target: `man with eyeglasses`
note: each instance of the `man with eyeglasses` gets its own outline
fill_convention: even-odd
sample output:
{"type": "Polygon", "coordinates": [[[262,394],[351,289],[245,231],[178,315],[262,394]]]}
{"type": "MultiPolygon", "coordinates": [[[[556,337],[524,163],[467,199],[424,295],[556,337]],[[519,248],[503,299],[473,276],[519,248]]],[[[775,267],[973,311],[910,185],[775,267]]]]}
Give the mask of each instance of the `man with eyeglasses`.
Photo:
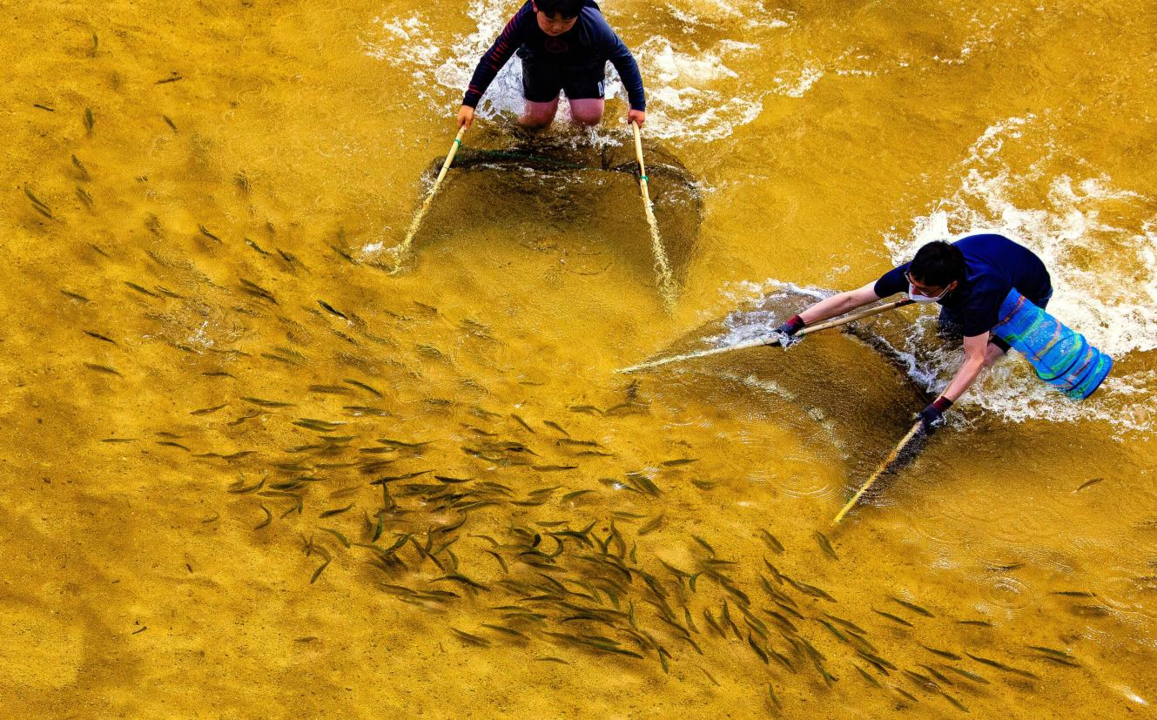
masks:
{"type": "Polygon", "coordinates": [[[905,292],[917,303],[938,303],[941,307],[940,321],[942,333],[963,338],[965,359],[946,389],[918,415],[926,432],[943,423],[942,416],[970,387],[982,370],[999,360],[1009,349],[1007,342],[989,333],[1000,321],[999,310],[1010,290],[1015,289],[1039,307],[1044,309],[1053,293],[1049,274],[1043,263],[1033,252],[1003,236],[995,234],[977,234],[952,242],[936,241],[922,246],[911,261],[889,271],[876,281],[860,288],[835,295],[811,306],[776,329],[780,337],[792,338],[805,326],[840,315],[898,293],[905,292]]]}

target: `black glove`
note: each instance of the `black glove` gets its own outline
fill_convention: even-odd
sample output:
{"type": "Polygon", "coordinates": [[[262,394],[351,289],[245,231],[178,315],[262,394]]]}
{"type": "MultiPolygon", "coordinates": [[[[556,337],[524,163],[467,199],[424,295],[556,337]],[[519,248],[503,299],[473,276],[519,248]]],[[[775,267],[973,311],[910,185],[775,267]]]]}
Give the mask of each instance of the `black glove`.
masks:
{"type": "Polygon", "coordinates": [[[918,419],[922,422],[924,432],[931,433],[936,428],[944,424],[943,414],[952,406],[953,402],[941,396],[925,408],[917,415],[918,419]]]}
{"type": "Polygon", "coordinates": [[[780,341],[777,343],[786,348],[800,341],[804,338],[795,338],[796,334],[805,327],[805,323],[797,313],[787,320],[787,321],[776,328],[771,339],[780,341]]]}

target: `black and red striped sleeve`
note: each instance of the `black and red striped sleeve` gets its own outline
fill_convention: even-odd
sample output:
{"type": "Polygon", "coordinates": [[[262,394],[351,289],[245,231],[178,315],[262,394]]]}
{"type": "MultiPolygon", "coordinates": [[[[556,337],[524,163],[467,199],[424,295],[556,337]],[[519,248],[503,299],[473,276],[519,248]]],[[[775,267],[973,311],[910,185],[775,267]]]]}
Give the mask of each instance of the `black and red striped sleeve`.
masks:
{"type": "Polygon", "coordinates": [[[476,107],[485,92],[497,74],[523,42],[527,32],[531,29],[531,24],[536,22],[534,9],[528,1],[511,19],[494,43],[481,58],[472,76],[462,104],[471,107],[476,107]]]}

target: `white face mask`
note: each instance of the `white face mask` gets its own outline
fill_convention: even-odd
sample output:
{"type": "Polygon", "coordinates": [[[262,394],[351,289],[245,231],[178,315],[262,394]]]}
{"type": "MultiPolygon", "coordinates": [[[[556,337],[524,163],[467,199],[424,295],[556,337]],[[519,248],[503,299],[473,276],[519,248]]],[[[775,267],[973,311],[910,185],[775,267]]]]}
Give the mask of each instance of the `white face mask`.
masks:
{"type": "Polygon", "coordinates": [[[936,302],[940,300],[946,295],[948,291],[947,289],[938,296],[932,297],[927,296],[916,293],[914,287],[910,282],[908,294],[910,299],[916,303],[920,303],[920,304],[936,302]]]}

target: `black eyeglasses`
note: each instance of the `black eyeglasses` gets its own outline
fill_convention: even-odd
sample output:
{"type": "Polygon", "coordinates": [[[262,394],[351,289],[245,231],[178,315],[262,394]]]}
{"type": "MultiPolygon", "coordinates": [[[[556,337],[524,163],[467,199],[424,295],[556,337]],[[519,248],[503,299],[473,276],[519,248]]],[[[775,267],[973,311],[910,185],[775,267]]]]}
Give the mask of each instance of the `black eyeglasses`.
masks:
{"type": "Polygon", "coordinates": [[[934,286],[928,286],[914,280],[909,271],[905,273],[905,277],[915,290],[926,297],[937,297],[944,294],[945,290],[941,287],[939,295],[934,295],[931,291],[934,286]]]}

